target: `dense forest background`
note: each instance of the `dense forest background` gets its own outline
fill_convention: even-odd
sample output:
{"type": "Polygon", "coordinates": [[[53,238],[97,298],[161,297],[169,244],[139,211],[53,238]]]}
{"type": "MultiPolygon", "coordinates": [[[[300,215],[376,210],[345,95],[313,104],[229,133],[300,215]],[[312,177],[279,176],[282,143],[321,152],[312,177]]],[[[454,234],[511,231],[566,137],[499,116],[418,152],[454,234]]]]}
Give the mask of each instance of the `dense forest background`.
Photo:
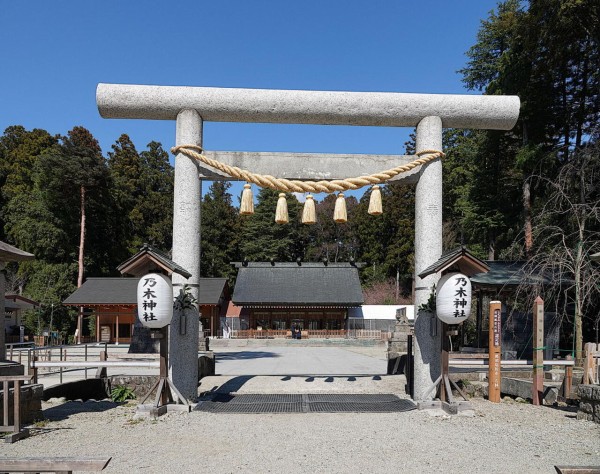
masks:
{"type": "MultiPolygon", "coordinates": [[[[550,274],[555,284],[548,297],[563,301],[565,317],[591,336],[599,321],[598,266],[589,256],[600,251],[600,136],[600,6],[596,0],[510,0],[501,2],[483,23],[460,74],[467,90],[489,94],[519,95],[522,105],[518,123],[512,131],[444,130],[444,249],[465,245],[482,259],[524,260],[529,272],[550,274]],[[567,289],[559,282],[569,280],[572,284],[567,289]]],[[[173,173],[168,154],[159,142],[151,142],[140,152],[125,133],[119,137],[105,156],[90,131],[76,126],[62,137],[16,125],[6,129],[0,139],[0,239],[36,255],[34,261],[9,266],[7,291],[17,292],[43,303],[36,324],[52,317],[59,329],[73,333],[73,316],[59,303],[89,276],[116,275],[116,266],[137,251],[145,241],[167,252],[171,249],[173,173]]],[[[402,186],[383,187],[384,215],[368,216],[369,191],[359,200],[347,198],[348,224],[333,223],[334,195],[317,202],[318,223],[310,227],[300,224],[301,205],[293,195],[288,196],[290,223],[282,226],[274,223],[277,193],[266,189],[258,192],[254,216],[238,216],[239,197],[230,194],[227,182],[213,182],[202,201],[202,277],[235,277],[230,261],[293,260],[366,261],[360,275],[367,290],[367,302],[388,303],[410,296],[413,270],[414,188],[402,186]]],[[[407,143],[407,153],[413,152],[412,143],[407,143]]]]}

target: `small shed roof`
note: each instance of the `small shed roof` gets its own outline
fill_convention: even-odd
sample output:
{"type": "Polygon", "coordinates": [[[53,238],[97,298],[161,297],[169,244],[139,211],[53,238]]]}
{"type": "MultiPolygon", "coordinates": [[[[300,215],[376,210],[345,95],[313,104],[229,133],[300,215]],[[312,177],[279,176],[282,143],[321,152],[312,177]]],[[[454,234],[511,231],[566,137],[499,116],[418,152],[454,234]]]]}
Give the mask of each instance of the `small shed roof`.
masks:
{"type": "Polygon", "coordinates": [[[451,269],[454,267],[461,272],[469,276],[479,273],[489,271],[489,267],[486,263],[475,256],[465,247],[461,245],[461,247],[446,252],[434,263],[428,267],[419,274],[419,278],[424,278],[429,275],[451,269]]]}
{"type": "Polygon", "coordinates": [[[10,302],[11,306],[6,305],[7,308],[11,307],[15,307],[21,309],[27,309],[39,307],[40,303],[34,300],[25,297],[21,295],[13,294],[5,294],[5,303],[10,302]]]}
{"type": "Polygon", "coordinates": [[[4,242],[0,241],[0,261],[7,262],[29,260],[36,258],[33,254],[26,252],[8,244],[4,242]]]}
{"type": "Polygon", "coordinates": [[[173,273],[177,273],[188,279],[192,274],[170,259],[167,254],[145,243],[138,253],[119,265],[116,269],[123,274],[128,274],[139,277],[157,267],[165,271],[170,275],[173,273]]]}
{"type": "Polygon", "coordinates": [[[243,264],[235,263],[239,269],[232,299],[237,306],[319,306],[352,307],[361,305],[364,301],[356,264],[347,263],[314,263],[255,262],[243,264]]]}
{"type": "Polygon", "coordinates": [[[553,282],[551,277],[543,275],[532,275],[526,276],[524,270],[526,262],[522,261],[487,261],[490,271],[486,273],[477,274],[471,277],[471,283],[477,287],[515,287],[521,284],[526,284],[533,285],[540,284],[545,285],[553,282]]]}
{"type": "MultiPolygon", "coordinates": [[[[66,305],[85,306],[124,305],[137,305],[137,285],[140,278],[125,278],[121,277],[109,278],[88,278],[85,283],[65,300],[62,303],[66,305]]],[[[226,287],[227,280],[223,278],[201,278],[199,282],[199,305],[217,305],[226,287]]]]}

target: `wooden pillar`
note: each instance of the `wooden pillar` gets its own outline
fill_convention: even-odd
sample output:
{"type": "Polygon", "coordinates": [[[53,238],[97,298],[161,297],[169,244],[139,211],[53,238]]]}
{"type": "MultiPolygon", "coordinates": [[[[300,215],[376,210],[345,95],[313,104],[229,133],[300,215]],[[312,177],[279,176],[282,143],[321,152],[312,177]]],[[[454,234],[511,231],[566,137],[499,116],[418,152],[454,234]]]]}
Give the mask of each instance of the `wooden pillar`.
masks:
{"type": "MultiPolygon", "coordinates": [[[[160,354],[160,379],[168,379],[168,367],[169,355],[168,342],[169,344],[168,335],[168,326],[166,326],[160,330],[161,335],[159,348],[160,354]]],[[[169,395],[168,388],[165,386],[160,395],[160,405],[166,405],[169,401],[169,395]]]]}
{"type": "MultiPolygon", "coordinates": [[[[117,312],[115,320],[116,320],[115,329],[115,342],[118,346],[119,342],[119,316],[118,312],[117,312]]],[[[117,311],[119,311],[118,309],[117,311]]]]}
{"type": "Polygon", "coordinates": [[[97,312],[96,317],[96,341],[97,343],[100,342],[100,316],[97,312]]]}
{"type": "Polygon", "coordinates": [[[75,343],[77,344],[81,344],[82,331],[83,323],[83,316],[84,308],[82,305],[79,309],[77,320],[77,335],[75,343]]]}
{"type": "Polygon", "coordinates": [[[488,400],[495,403],[500,403],[501,385],[501,301],[491,301],[489,313],[489,362],[488,385],[488,400]]]}
{"type": "MultiPolygon", "coordinates": [[[[571,398],[572,383],[573,375],[573,366],[565,366],[565,373],[563,383],[563,395],[566,401],[571,398]]],[[[570,354],[566,356],[566,360],[571,360],[574,358],[570,354]]]]}
{"type": "Polygon", "coordinates": [[[440,393],[439,397],[442,402],[449,401],[449,395],[451,399],[452,394],[447,392],[445,383],[446,379],[449,375],[449,353],[450,349],[449,338],[449,327],[446,323],[442,322],[441,324],[442,328],[441,361],[441,371],[442,379],[440,383],[440,393]]]}
{"type": "Polygon", "coordinates": [[[543,393],[544,389],[543,384],[544,368],[543,363],[544,347],[544,303],[541,297],[538,296],[535,300],[533,308],[533,374],[532,395],[533,405],[543,405],[543,393]]]}
{"type": "Polygon", "coordinates": [[[5,272],[6,262],[0,262],[0,361],[6,359],[6,349],[5,342],[6,344],[5,331],[5,301],[4,297],[5,293],[5,272]]]}

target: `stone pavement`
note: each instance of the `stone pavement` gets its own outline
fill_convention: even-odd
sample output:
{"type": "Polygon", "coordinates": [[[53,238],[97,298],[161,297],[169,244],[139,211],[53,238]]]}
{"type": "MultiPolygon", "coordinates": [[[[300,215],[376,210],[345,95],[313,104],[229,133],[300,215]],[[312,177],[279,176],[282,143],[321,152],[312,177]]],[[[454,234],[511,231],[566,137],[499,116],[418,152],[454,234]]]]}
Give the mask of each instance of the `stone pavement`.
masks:
{"type": "MultiPolygon", "coordinates": [[[[198,393],[217,390],[229,393],[311,393],[315,392],[346,393],[403,393],[405,381],[403,376],[385,376],[387,365],[384,345],[366,346],[359,344],[350,347],[346,341],[341,346],[312,347],[304,345],[295,345],[291,342],[280,346],[256,344],[242,347],[220,347],[215,343],[213,348],[216,356],[216,376],[202,379],[198,393]]],[[[147,355],[127,355],[128,345],[108,345],[108,360],[150,357],[147,355]]],[[[157,373],[157,368],[128,368],[108,368],[108,375],[153,375],[157,373]]],[[[56,372],[47,374],[40,372],[39,381],[46,389],[60,383],[60,374],[56,372]]],[[[62,383],[85,379],[85,370],[81,369],[63,370],[62,383]]],[[[67,347],[68,359],[82,360],[83,354],[82,346],[67,347]]],[[[88,345],[88,360],[97,360],[104,346],[88,345]]],[[[87,378],[95,377],[96,369],[92,368],[87,371],[87,378]]],[[[52,360],[58,360],[57,354],[53,354],[52,360]]]]}
{"type": "Polygon", "coordinates": [[[374,356],[354,352],[350,347],[314,347],[289,345],[281,347],[266,347],[262,346],[242,348],[215,348],[217,360],[216,373],[222,375],[305,375],[310,376],[351,375],[381,375],[386,373],[387,363],[383,350],[374,356]]]}

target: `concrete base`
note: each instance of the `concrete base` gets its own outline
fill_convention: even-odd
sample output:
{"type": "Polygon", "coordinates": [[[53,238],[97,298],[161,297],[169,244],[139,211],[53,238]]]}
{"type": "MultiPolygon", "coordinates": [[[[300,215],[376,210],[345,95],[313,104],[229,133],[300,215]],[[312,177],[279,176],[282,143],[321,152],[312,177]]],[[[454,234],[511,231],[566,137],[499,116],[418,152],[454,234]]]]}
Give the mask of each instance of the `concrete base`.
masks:
{"type": "Polygon", "coordinates": [[[137,406],[136,411],[135,418],[149,418],[156,419],[161,416],[167,413],[175,412],[179,412],[188,413],[191,411],[191,405],[185,404],[170,404],[158,406],[147,404],[141,404],[137,406]]]}
{"type": "MultiPolygon", "coordinates": [[[[529,380],[516,379],[503,377],[501,383],[501,393],[512,396],[532,400],[532,390],[533,382],[529,380]]],[[[551,405],[557,402],[560,384],[552,384],[546,383],[544,386],[543,403],[547,405],[551,405]]]]}
{"type": "Polygon", "coordinates": [[[6,444],[7,443],[11,444],[22,439],[26,438],[30,436],[30,433],[28,429],[24,428],[19,432],[17,433],[11,433],[4,436],[4,440],[6,444]]]}
{"type": "Polygon", "coordinates": [[[441,410],[450,415],[457,415],[464,412],[473,411],[472,405],[467,401],[462,401],[450,403],[437,400],[433,400],[429,401],[421,401],[417,403],[417,410],[441,410]]]}

